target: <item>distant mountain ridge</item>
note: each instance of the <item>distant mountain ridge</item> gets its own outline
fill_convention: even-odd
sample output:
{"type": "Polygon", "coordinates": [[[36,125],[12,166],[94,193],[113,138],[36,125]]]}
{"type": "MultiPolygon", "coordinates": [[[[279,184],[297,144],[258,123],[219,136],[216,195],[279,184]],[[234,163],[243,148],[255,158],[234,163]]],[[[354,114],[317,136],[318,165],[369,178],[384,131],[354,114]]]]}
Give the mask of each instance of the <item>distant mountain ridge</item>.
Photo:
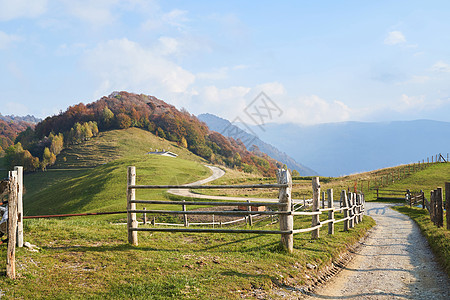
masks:
{"type": "Polygon", "coordinates": [[[8,122],[24,122],[34,124],[36,124],[42,121],[43,120],[32,115],[22,116],[9,115],[5,115],[5,116],[0,113],[0,120],[2,120],[8,122]]]}
{"type": "Polygon", "coordinates": [[[276,145],[290,156],[314,168],[321,176],[337,176],[351,174],[414,162],[424,159],[438,153],[450,153],[450,123],[446,122],[427,120],[415,120],[413,121],[374,122],[371,123],[357,122],[328,123],[308,126],[295,124],[265,124],[265,131],[261,133],[261,138],[270,143],[276,145]]]}
{"type": "Polygon", "coordinates": [[[297,170],[302,176],[311,176],[318,175],[316,171],[304,165],[299,163],[291,157],[270,144],[263,141],[258,137],[246,132],[233,124],[229,121],[212,114],[207,113],[198,115],[197,118],[201,121],[207,124],[210,129],[221,133],[226,136],[230,136],[236,139],[237,137],[241,138],[244,143],[252,151],[260,151],[277,160],[282,163],[286,164],[288,168],[297,170]],[[257,147],[252,147],[253,144],[257,147]],[[249,142],[248,146],[246,142],[249,142]]]}

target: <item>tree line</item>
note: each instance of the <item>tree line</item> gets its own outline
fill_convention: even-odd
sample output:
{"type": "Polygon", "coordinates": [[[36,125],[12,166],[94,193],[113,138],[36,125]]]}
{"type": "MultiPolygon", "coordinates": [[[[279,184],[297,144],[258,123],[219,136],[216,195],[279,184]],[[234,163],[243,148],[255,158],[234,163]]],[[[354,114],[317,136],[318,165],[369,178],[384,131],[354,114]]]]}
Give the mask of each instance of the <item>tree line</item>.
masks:
{"type": "Polygon", "coordinates": [[[97,101],[86,105],[82,103],[69,107],[66,111],[47,118],[32,128],[28,128],[17,136],[15,144],[6,149],[6,155],[9,166],[22,162],[26,171],[43,170],[55,163],[57,155],[68,145],[82,143],[103,131],[133,127],[145,129],[162,138],[175,142],[212,163],[219,164],[247,172],[258,172],[265,176],[273,176],[277,167],[277,162],[261,152],[257,153],[248,151],[242,141],[227,137],[208,129],[206,125],[184,109],[179,110],[163,101],[151,96],[134,94],[125,92],[114,93],[97,101]]]}

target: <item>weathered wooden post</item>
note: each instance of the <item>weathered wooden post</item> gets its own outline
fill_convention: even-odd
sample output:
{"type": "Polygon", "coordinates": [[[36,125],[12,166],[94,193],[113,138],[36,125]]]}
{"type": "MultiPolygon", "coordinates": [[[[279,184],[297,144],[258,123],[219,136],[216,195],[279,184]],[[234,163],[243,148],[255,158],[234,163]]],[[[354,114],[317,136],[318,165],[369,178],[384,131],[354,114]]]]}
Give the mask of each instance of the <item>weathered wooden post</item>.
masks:
{"type": "Polygon", "coordinates": [[[136,185],[136,171],[135,166],[129,166],[127,174],[127,218],[128,238],[128,242],[133,245],[137,246],[138,244],[137,231],[132,230],[138,227],[138,223],[136,217],[136,213],[131,213],[129,212],[136,209],[136,204],[130,202],[135,200],[135,189],[130,187],[136,185]]]}
{"type": "Polygon", "coordinates": [[[325,207],[325,191],[323,191],[322,194],[322,209],[326,208],[325,207]]]}
{"type": "MultiPolygon", "coordinates": [[[[148,221],[147,215],[148,214],[144,212],[143,215],[143,224],[146,225],[148,221]]],[[[147,210],[145,206],[143,209],[145,212],[147,210]]]]}
{"type": "Polygon", "coordinates": [[[430,211],[429,209],[430,217],[431,221],[435,224],[435,192],[433,189],[430,193],[430,211]]]}
{"type": "Polygon", "coordinates": [[[353,228],[355,223],[355,208],[354,193],[349,193],[348,197],[349,205],[350,205],[349,214],[350,219],[349,226],[351,228],[353,228]]]}
{"type": "Polygon", "coordinates": [[[422,200],[422,209],[423,209],[427,208],[425,206],[425,198],[423,190],[420,190],[420,196],[422,200]]]}
{"type": "MultiPolygon", "coordinates": [[[[445,196],[446,202],[445,200],[446,206],[446,226],[447,230],[450,230],[450,182],[446,182],[445,185],[445,196]]],[[[448,154],[447,155],[448,157],[448,154]]],[[[448,159],[447,160],[448,162],[448,159]]]]}
{"type": "Polygon", "coordinates": [[[278,169],[276,174],[277,176],[277,184],[286,184],[289,186],[280,188],[279,195],[279,203],[285,204],[279,208],[283,211],[290,212],[290,214],[281,214],[279,218],[280,220],[280,231],[289,231],[289,233],[281,233],[281,243],[285,250],[287,250],[290,254],[293,250],[293,219],[291,201],[292,180],[289,171],[284,169],[278,169]]]}
{"type": "Polygon", "coordinates": [[[355,224],[361,223],[360,222],[361,205],[361,193],[359,193],[355,195],[356,197],[356,209],[355,207],[356,213],[355,224]]]}
{"type": "MultiPolygon", "coordinates": [[[[183,219],[185,228],[186,227],[190,226],[189,225],[187,214],[183,214],[183,219]]],[[[182,206],[182,211],[186,211],[186,206],[184,203],[182,206]]],[[[182,202],[185,202],[185,200],[182,200],[182,202]]]]}
{"type": "MultiPolygon", "coordinates": [[[[329,189],[327,190],[328,202],[328,208],[333,208],[333,210],[328,211],[328,220],[334,220],[334,216],[333,193],[333,189],[329,189]]],[[[334,221],[330,221],[332,222],[328,223],[328,234],[334,234],[334,221]]]]}
{"type": "Polygon", "coordinates": [[[16,166],[13,170],[17,172],[17,183],[18,187],[17,198],[18,202],[17,203],[17,247],[23,247],[24,240],[23,239],[23,167],[21,166],[16,166]]]}
{"type": "Polygon", "coordinates": [[[437,227],[443,227],[443,217],[444,213],[443,208],[443,199],[442,188],[440,187],[438,187],[436,191],[435,197],[436,199],[436,223],[437,227]]]}
{"type": "Polygon", "coordinates": [[[412,206],[412,201],[411,194],[409,189],[407,189],[406,192],[405,198],[407,205],[409,202],[410,209],[412,206]]]}
{"type": "MultiPolygon", "coordinates": [[[[249,225],[252,226],[253,226],[252,215],[253,214],[248,214],[249,225]]],[[[251,212],[251,207],[249,204],[247,207],[247,211],[251,212]]],[[[246,202],[250,204],[250,200],[246,200],[248,201],[246,202]]]]}
{"type": "Polygon", "coordinates": [[[7,277],[11,279],[16,279],[15,268],[15,258],[17,230],[17,215],[18,193],[18,178],[17,171],[9,171],[9,183],[8,190],[9,194],[8,205],[8,237],[7,252],[6,273],[7,277]]]}
{"type": "MultiPolygon", "coordinates": [[[[319,177],[314,177],[312,180],[313,198],[312,207],[312,211],[315,212],[319,212],[319,206],[320,188],[319,177]]],[[[314,227],[320,224],[320,217],[318,214],[312,216],[312,227],[314,227]]],[[[311,239],[316,239],[320,237],[320,228],[318,228],[314,230],[313,229],[311,239]]]]}
{"type": "Polygon", "coordinates": [[[378,187],[376,191],[377,193],[377,201],[379,197],[379,190],[378,187]]]}
{"type": "Polygon", "coordinates": [[[349,227],[349,222],[348,218],[349,214],[348,209],[348,202],[347,195],[345,190],[342,190],[341,192],[341,196],[340,198],[343,203],[343,207],[345,207],[344,212],[344,219],[345,217],[344,224],[344,231],[348,231],[349,227]]]}

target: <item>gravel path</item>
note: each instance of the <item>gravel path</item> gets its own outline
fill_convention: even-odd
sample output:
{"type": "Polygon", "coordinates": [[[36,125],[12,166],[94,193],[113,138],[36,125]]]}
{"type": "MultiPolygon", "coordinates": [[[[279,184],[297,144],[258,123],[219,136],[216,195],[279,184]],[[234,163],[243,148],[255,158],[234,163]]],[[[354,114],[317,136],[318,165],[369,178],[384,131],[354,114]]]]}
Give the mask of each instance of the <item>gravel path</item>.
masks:
{"type": "Polygon", "coordinates": [[[316,290],[312,296],[306,299],[446,299],[450,299],[450,281],[448,277],[441,269],[436,262],[426,240],[421,234],[417,225],[408,217],[389,208],[390,204],[372,203],[366,203],[366,213],[376,220],[377,224],[355,255],[354,259],[334,278],[324,286],[316,290]]]}

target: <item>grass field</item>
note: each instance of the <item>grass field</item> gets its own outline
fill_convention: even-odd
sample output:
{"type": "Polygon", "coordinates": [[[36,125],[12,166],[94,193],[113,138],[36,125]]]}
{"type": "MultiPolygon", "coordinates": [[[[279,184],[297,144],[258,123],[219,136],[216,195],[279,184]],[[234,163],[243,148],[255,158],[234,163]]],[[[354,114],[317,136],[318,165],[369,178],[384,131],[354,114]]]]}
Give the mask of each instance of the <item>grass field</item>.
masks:
{"type": "MultiPolygon", "coordinates": [[[[0,289],[6,299],[39,299],[43,298],[62,299],[237,299],[243,297],[253,298],[252,293],[256,290],[273,296],[276,288],[283,286],[290,287],[305,285],[318,275],[317,270],[306,269],[306,263],[317,265],[320,270],[341,252],[354,243],[373,225],[373,220],[365,217],[364,222],[347,232],[342,231],[342,223],[337,227],[335,236],[328,236],[325,228],[321,231],[322,237],[312,242],[308,233],[295,235],[293,255],[280,250],[278,235],[220,234],[139,233],[139,247],[128,246],[125,226],[112,224],[90,217],[59,220],[25,220],[25,240],[41,247],[41,252],[34,253],[22,248],[17,251],[17,271],[19,279],[12,281],[0,276],[0,289]]],[[[271,225],[266,220],[253,226],[258,229],[277,229],[279,224],[271,225]]],[[[310,218],[296,220],[295,228],[310,226],[310,218]]],[[[5,256],[5,247],[0,247],[1,256],[5,256]]],[[[0,268],[4,270],[5,262],[0,259],[0,268]]]]}

